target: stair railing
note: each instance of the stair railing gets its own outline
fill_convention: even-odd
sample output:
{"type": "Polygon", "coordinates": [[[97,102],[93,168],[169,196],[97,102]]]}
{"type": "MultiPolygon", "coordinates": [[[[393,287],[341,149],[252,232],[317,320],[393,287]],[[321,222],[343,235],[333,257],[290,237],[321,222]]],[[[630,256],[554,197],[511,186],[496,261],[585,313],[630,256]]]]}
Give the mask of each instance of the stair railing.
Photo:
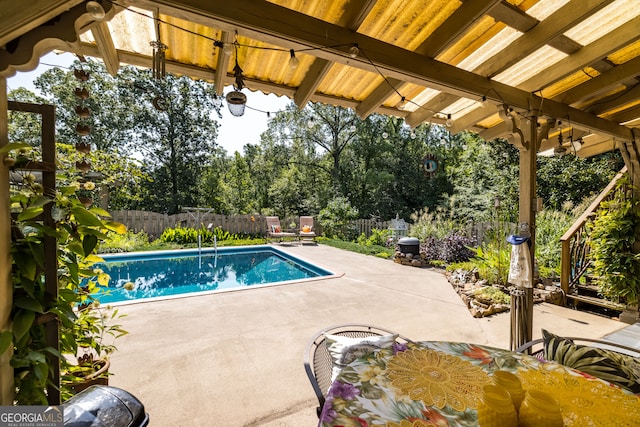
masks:
{"type": "Polygon", "coordinates": [[[566,296],[571,288],[575,286],[588,269],[590,265],[589,255],[588,234],[586,226],[587,221],[595,212],[603,201],[611,199],[617,183],[627,171],[626,165],[596,198],[587,209],[574,223],[561,238],[561,269],[560,282],[566,305],[566,296]]]}

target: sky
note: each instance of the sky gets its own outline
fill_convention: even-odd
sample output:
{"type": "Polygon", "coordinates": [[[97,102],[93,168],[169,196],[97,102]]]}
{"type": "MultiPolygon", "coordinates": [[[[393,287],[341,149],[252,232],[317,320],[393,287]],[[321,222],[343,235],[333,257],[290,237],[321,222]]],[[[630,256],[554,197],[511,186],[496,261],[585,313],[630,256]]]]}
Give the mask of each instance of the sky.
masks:
{"type": "MultiPolygon", "coordinates": [[[[288,98],[276,96],[272,94],[266,95],[261,92],[253,92],[245,88],[243,92],[247,97],[247,107],[243,116],[234,118],[224,104],[222,111],[222,120],[217,119],[220,125],[217,143],[231,155],[236,151],[243,152],[243,146],[249,143],[256,144],[260,142],[260,134],[267,129],[268,121],[267,110],[272,115],[276,112],[282,110],[292,101],[288,98]]],[[[75,58],[72,54],[66,53],[60,54],[50,53],[40,58],[40,65],[32,72],[18,72],[12,77],[8,78],[7,85],[9,91],[22,87],[38,93],[33,84],[34,79],[54,65],[68,68],[75,58]]],[[[225,94],[234,89],[230,86],[225,88],[225,94]]]]}

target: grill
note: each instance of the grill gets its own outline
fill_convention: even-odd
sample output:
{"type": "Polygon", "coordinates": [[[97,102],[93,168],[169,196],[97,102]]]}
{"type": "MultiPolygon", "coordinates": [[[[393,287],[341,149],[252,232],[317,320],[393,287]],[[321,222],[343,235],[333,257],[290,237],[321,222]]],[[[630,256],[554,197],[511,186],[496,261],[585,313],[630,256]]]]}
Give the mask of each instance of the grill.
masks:
{"type": "Polygon", "coordinates": [[[419,239],[410,237],[405,237],[398,240],[398,245],[401,253],[407,254],[410,253],[414,255],[418,255],[420,251],[420,244],[419,239]]]}

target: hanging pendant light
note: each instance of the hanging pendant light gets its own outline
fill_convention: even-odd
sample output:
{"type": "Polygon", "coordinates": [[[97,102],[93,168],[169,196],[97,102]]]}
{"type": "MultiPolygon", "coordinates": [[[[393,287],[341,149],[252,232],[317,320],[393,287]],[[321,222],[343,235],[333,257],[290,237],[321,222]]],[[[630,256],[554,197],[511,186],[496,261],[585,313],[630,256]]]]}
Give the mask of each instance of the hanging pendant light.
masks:
{"type": "Polygon", "coordinates": [[[246,95],[240,92],[244,86],[243,77],[243,72],[238,63],[237,46],[236,44],[236,63],[234,68],[235,84],[234,86],[235,90],[227,94],[226,98],[228,109],[232,115],[238,117],[243,116],[247,99],[246,95]]]}
{"type": "Polygon", "coordinates": [[[239,91],[235,90],[227,94],[226,98],[227,104],[229,110],[232,115],[238,117],[243,116],[247,99],[246,95],[239,91]]]}

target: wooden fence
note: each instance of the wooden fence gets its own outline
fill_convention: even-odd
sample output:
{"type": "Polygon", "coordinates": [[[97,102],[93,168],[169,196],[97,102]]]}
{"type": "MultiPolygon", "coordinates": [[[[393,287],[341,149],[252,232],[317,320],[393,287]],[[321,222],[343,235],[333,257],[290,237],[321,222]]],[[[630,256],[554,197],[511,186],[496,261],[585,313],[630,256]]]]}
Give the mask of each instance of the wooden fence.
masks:
{"type": "MultiPolygon", "coordinates": [[[[158,238],[166,228],[185,227],[219,227],[226,231],[233,233],[264,234],[267,228],[265,216],[257,215],[224,215],[201,212],[190,212],[170,215],[144,211],[123,210],[110,212],[113,220],[126,225],[128,229],[134,232],[144,231],[152,238],[158,238]]],[[[390,221],[379,221],[367,219],[362,219],[352,222],[357,231],[358,235],[364,233],[367,237],[371,235],[373,229],[385,229],[389,227],[390,221]]],[[[299,221],[298,217],[281,218],[281,224],[283,228],[297,228],[299,221]],[[296,223],[296,227],[290,226],[296,223]]],[[[322,233],[322,226],[315,220],[314,228],[318,235],[322,233]]]]}
{"type": "MultiPolygon", "coordinates": [[[[153,239],[158,238],[166,228],[185,227],[219,227],[231,233],[264,234],[267,228],[265,217],[260,215],[234,215],[230,216],[203,212],[190,212],[171,215],[142,211],[123,210],[111,212],[113,220],[126,225],[128,229],[135,232],[144,231],[153,239]]],[[[359,236],[364,233],[367,237],[371,236],[373,229],[387,229],[393,226],[391,221],[381,221],[370,219],[360,219],[352,222],[359,236]]],[[[470,223],[467,232],[468,236],[475,238],[480,242],[485,239],[488,229],[495,228],[496,224],[484,223],[470,223]]],[[[283,228],[297,228],[299,221],[298,217],[281,218],[281,224],[283,228]],[[296,227],[291,227],[292,223],[296,223],[296,227]]],[[[318,235],[322,235],[322,226],[315,220],[314,229],[318,235]]],[[[504,230],[515,229],[515,224],[500,224],[504,230]]]]}

